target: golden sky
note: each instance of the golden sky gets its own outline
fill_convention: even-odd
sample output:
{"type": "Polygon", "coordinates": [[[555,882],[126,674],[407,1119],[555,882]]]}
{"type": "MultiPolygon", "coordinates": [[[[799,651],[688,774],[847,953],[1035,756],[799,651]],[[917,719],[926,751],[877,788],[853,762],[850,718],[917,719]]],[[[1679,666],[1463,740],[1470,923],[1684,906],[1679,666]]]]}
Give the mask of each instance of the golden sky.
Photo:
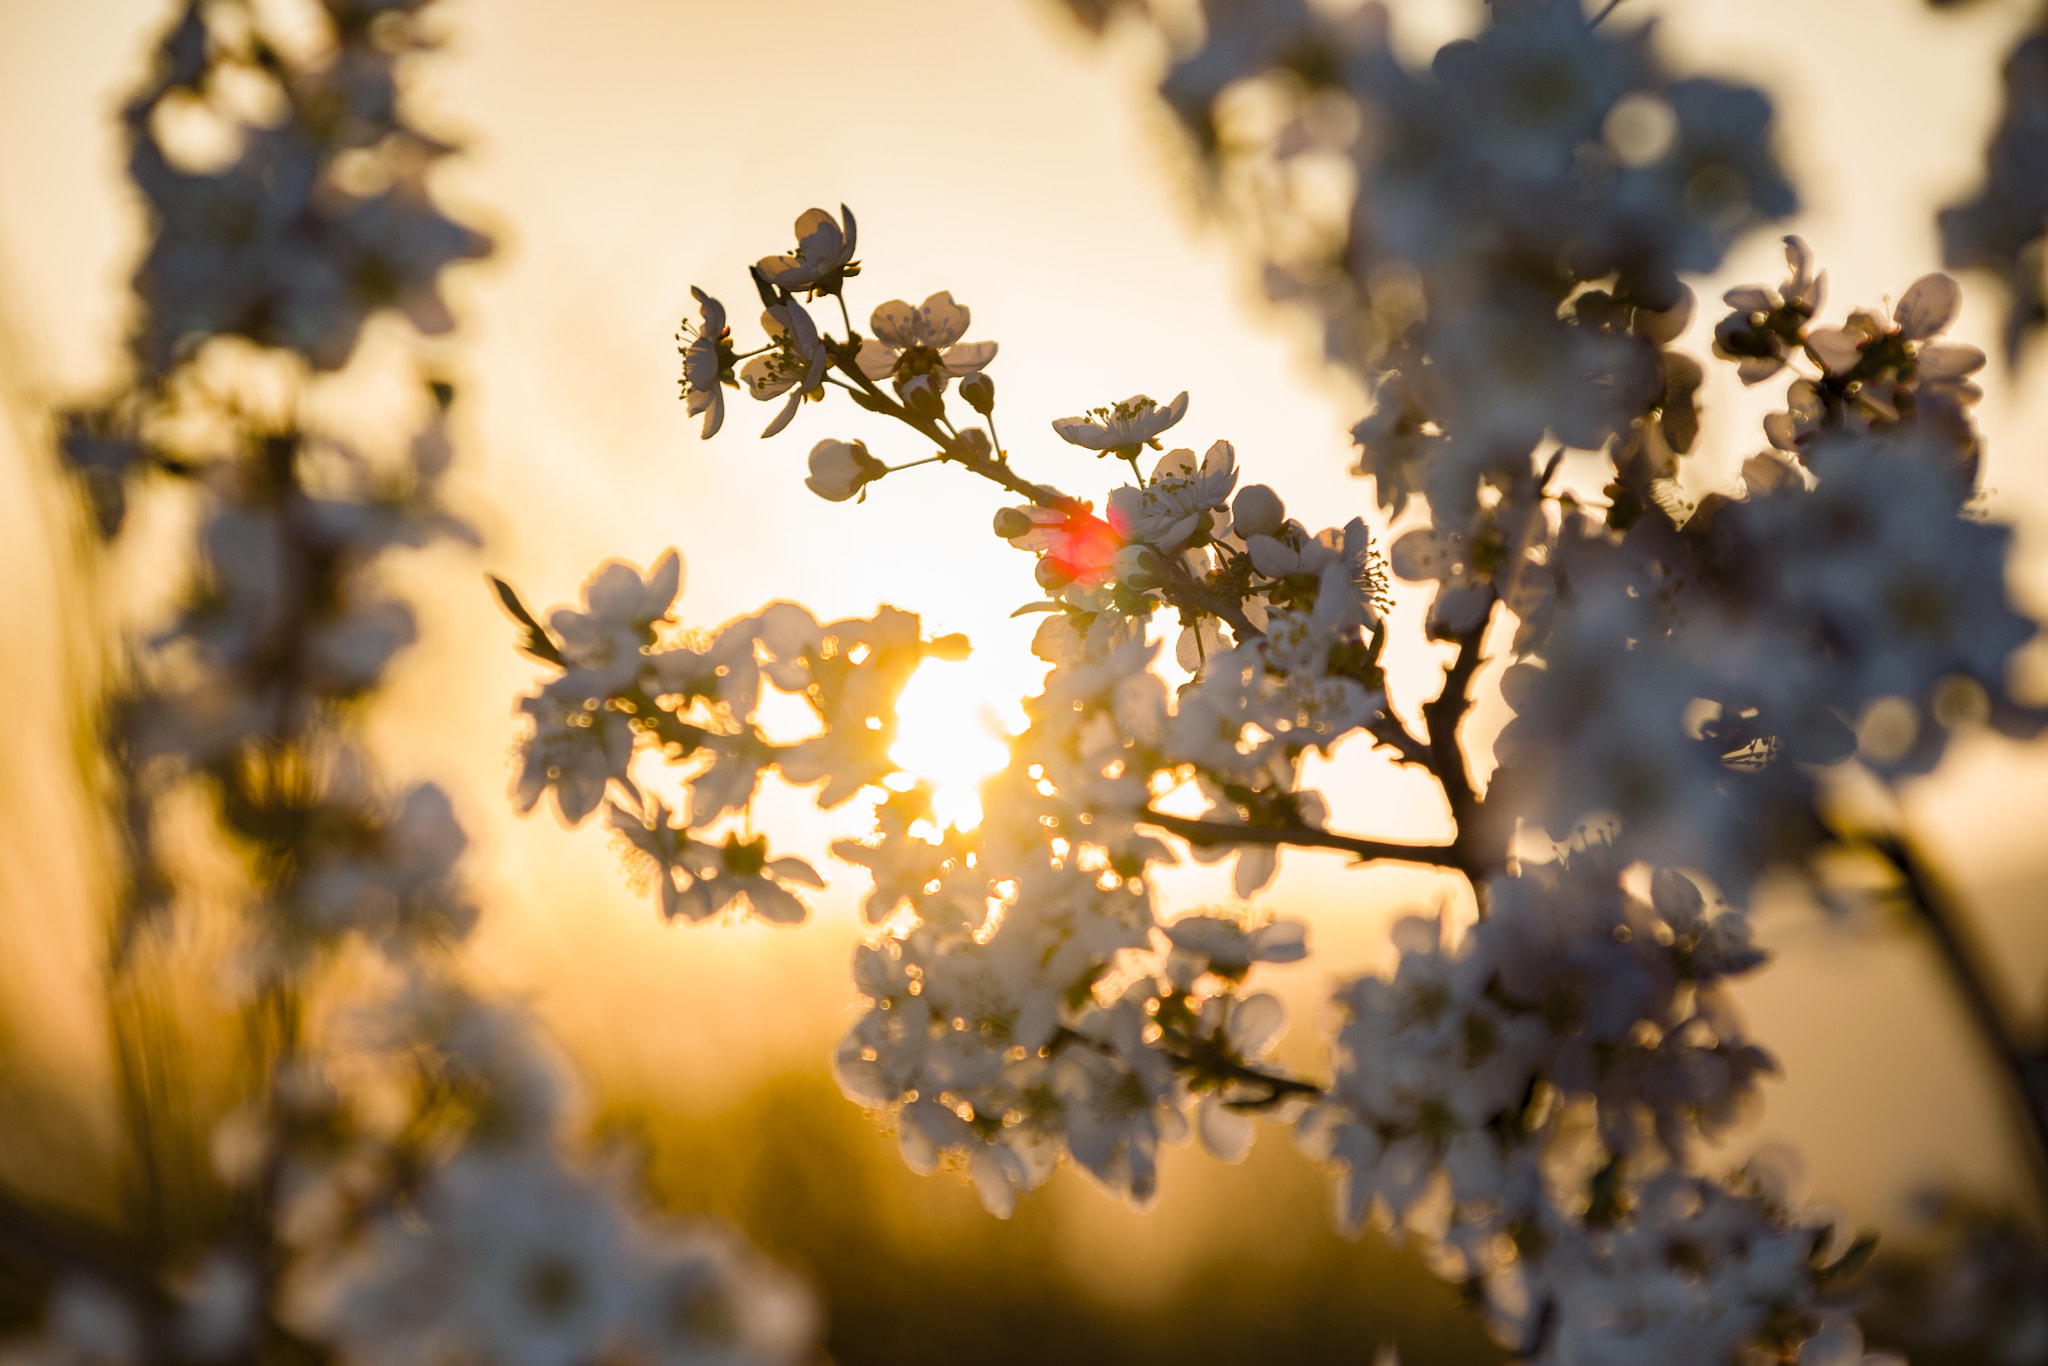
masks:
{"type": "MultiPolygon", "coordinates": [[[[817,1066],[846,1016],[855,878],[843,871],[808,929],[667,928],[625,886],[603,834],[511,815],[504,799],[515,695],[534,678],[481,585],[485,570],[510,578],[537,607],[564,601],[607,555],[647,563],[672,544],[686,555],[686,620],[709,626],[784,596],[834,616],[893,602],[976,641],[961,690],[997,703],[1032,689],[1038,674],[1009,608],[1037,596],[1029,561],[988,534],[997,492],[938,469],[897,476],[860,505],[823,503],[802,489],[804,452],[821,436],[864,436],[891,461],[922,455],[843,404],[809,405],[780,439],[755,439],[773,409],[734,395],[723,433],[704,444],[676,398],[673,334],[694,283],[727,300],[743,345],[756,332],[745,264],[788,246],[791,220],[809,205],[852,204],[863,226],[855,309],[948,288],[975,313],[971,337],[998,340],[999,422],[1020,467],[1097,499],[1117,472],[1051,437],[1048,420],[1136,393],[1193,395],[1181,441],[1233,440],[1246,482],[1272,482],[1312,527],[1372,511],[1367,487],[1346,475],[1356,396],[1317,369],[1305,329],[1266,308],[1226,236],[1202,223],[1135,51],[1092,48],[1048,5],[1022,0],[582,0],[448,0],[451,48],[421,76],[420,99],[471,151],[445,169],[445,195],[498,234],[499,255],[450,281],[463,329],[441,352],[462,386],[455,500],[486,537],[483,551],[434,550],[407,567],[424,629],[376,726],[394,774],[449,785],[474,842],[473,872],[488,911],[478,958],[499,986],[536,1001],[599,1088],[637,1088],[682,1105],[717,1106],[774,1069],[817,1066]]],[[[2029,6],[1997,0],[1936,16],[1919,0],[1629,0],[1623,14],[1657,12],[1675,65],[1758,81],[1779,101],[1783,148],[1808,205],[1795,222],[1831,271],[1831,314],[1892,295],[1938,263],[1931,208],[1971,185],[1997,97],[1996,64],[2029,6]]],[[[1763,922],[1782,959],[1746,996],[1754,1027],[1790,1073],[1743,1144],[1789,1138],[1807,1150],[1818,1190],[1879,1214],[1905,1182],[1937,1173],[1998,1182],[2011,1170],[1994,1091],[1917,944],[1778,907],[1763,922]]],[[[0,379],[17,419],[107,377],[123,319],[122,283],[139,238],[110,115],[167,7],[150,0],[6,0],[0,22],[0,379]]],[[[94,876],[71,834],[81,823],[54,674],[15,667],[0,682],[9,713],[46,718],[0,771],[0,818],[39,837],[0,836],[0,891],[26,945],[0,978],[91,982],[90,936],[61,928],[94,876]]],[[[2033,886],[2048,750],[1977,740],[1909,800],[1915,817],[1980,906],[2017,991],[2048,976],[2048,943],[2033,886]]],[[[1302,1035],[1335,975],[1386,960],[1385,924],[1438,887],[1423,873],[1346,871],[1337,859],[1291,853],[1269,904],[1313,921],[1318,955],[1281,975],[1302,1035]]],[[[1990,512],[2020,526],[2022,594],[2048,613],[2048,410],[2039,355],[2025,375],[1989,377],[1990,512]]],[[[76,612],[17,426],[0,433],[0,560],[21,603],[16,658],[39,656],[76,612]]],[[[1443,818],[1423,780],[1352,752],[1329,778],[1343,829],[1427,838],[1443,818]]],[[[1699,478],[1709,485],[1762,443],[1753,421],[1781,396],[1715,375],[1699,478]]],[[[1471,4],[1394,2],[1397,29],[1418,53],[1471,23],[1471,4]]],[[[1396,694],[1412,711],[1435,666],[1412,629],[1422,590],[1408,592],[1396,694]]],[[[1774,237],[1750,241],[1700,296],[1782,271],[1774,237]]],[[[1996,335],[1998,298],[1970,280],[1959,337],[1984,344],[1996,335]]],[[[796,849],[817,851],[826,827],[797,800],[774,805],[796,849]]],[[[1471,724],[1480,753],[1503,716],[1490,697],[1471,724]]],[[[91,1013],[79,1009],[57,1031],[89,1054],[91,1013]]],[[[1215,881],[1172,876],[1183,898],[1219,896],[1215,881]]]]}

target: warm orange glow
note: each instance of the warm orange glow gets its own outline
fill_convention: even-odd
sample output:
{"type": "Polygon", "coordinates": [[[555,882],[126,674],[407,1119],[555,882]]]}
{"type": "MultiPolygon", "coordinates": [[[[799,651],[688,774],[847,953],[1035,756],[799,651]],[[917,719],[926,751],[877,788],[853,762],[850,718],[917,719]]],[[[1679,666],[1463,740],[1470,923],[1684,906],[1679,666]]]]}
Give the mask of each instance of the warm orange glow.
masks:
{"type": "Polygon", "coordinates": [[[979,782],[1008,763],[1007,737],[1022,729],[1026,721],[1015,699],[1003,700],[1000,681],[973,658],[958,663],[927,659],[904,689],[898,708],[899,737],[890,752],[893,759],[934,788],[933,809],[941,824],[967,829],[979,823],[982,815],[978,792],[979,782]]]}

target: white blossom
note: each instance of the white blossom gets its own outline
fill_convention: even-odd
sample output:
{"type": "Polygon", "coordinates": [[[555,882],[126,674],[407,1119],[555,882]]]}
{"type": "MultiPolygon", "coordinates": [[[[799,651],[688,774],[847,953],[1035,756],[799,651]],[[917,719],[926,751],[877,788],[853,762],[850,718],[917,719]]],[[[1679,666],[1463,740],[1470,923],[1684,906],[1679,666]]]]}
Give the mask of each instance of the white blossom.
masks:
{"type": "Polygon", "coordinates": [[[682,384],[687,413],[692,416],[704,415],[701,436],[707,440],[716,434],[724,421],[724,384],[737,384],[732,372],[736,357],[723,304],[693,285],[691,293],[700,306],[700,321],[693,330],[686,324],[684,333],[690,337],[683,349],[684,369],[682,384]]]}
{"type": "Polygon", "coordinates": [[[1189,395],[1184,391],[1163,407],[1146,395],[1138,395],[1109,406],[1091,410],[1085,415],[1060,419],[1052,423],[1054,431],[1069,443],[1102,453],[1133,459],[1139,448],[1155,442],[1158,435],[1178,423],[1186,412],[1189,395]]]}
{"type": "Polygon", "coordinates": [[[1109,518],[1124,534],[1163,549],[1171,549],[1221,524],[1220,510],[1225,506],[1237,477],[1233,449],[1227,441],[1218,441],[1206,452],[1198,467],[1191,450],[1177,449],[1161,457],[1142,487],[1123,486],[1110,493],[1109,518]]]}
{"type": "Polygon", "coordinates": [[[807,488],[828,501],[841,502],[853,497],[864,489],[865,485],[885,471],[883,464],[868,453],[863,442],[826,439],[814,445],[809,457],[810,473],[805,482],[807,488]]]}
{"type": "Polygon", "coordinates": [[[962,342],[971,320],[970,310],[954,301],[949,291],[940,291],[916,307],[897,299],[876,307],[869,321],[875,336],[862,342],[857,363],[863,374],[875,380],[891,377],[905,381],[923,373],[934,376],[941,391],[948,380],[978,373],[996,357],[996,342],[962,342]]]}
{"type": "Polygon", "coordinates": [[[807,290],[812,294],[837,292],[843,279],[858,272],[858,265],[852,261],[857,241],[857,226],[852,212],[842,204],[840,219],[819,208],[812,208],[795,220],[794,231],[798,243],[793,253],[765,256],[755,267],[770,284],[788,290],[807,290]]]}

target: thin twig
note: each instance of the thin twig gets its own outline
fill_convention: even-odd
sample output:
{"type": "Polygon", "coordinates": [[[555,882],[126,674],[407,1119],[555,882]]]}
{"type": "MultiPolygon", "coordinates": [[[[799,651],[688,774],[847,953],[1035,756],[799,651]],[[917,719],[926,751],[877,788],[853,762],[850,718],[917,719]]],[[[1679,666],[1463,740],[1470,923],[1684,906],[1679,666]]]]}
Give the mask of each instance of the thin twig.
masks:
{"type": "Polygon", "coordinates": [[[848,377],[868,408],[899,420],[928,438],[943,452],[943,458],[1016,493],[1035,505],[1063,511],[1079,510],[1082,504],[1054,489],[1031,482],[1014,473],[1004,461],[978,455],[961,440],[882,392],[856,365],[857,349],[842,347],[834,351],[834,364],[848,377]]]}
{"type": "Polygon", "coordinates": [[[1457,845],[1419,845],[1344,835],[1300,825],[1280,826],[1240,825],[1172,815],[1146,809],[1137,816],[1138,822],[1169,832],[1196,845],[1249,844],[1327,849],[1351,853],[1363,861],[1385,860],[1463,869],[1465,856],[1457,845]]]}
{"type": "Polygon", "coordinates": [[[1182,565],[1170,560],[1168,564],[1171,577],[1160,585],[1159,590],[1171,605],[1209,613],[1230,625],[1239,643],[1262,637],[1264,633],[1251,622],[1240,606],[1195,580],[1182,565]]]}

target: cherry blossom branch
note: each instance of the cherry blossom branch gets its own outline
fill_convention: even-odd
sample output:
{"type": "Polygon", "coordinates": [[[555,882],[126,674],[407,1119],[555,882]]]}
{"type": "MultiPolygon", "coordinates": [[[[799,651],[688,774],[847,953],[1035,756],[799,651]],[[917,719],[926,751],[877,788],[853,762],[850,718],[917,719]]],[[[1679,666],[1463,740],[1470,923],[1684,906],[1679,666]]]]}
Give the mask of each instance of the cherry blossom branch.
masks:
{"type": "Polygon", "coordinates": [[[2032,1141],[2028,1144],[2030,1172],[2043,1208],[2048,1211],[2048,1056],[2021,1048],[2011,1023],[2013,1015],[1999,987],[1983,967],[1984,957],[1960,911],[1940,881],[1904,835],[1892,832],[1869,837],[1869,845],[1897,871],[1908,903],[1924,926],[1977,1034],[2002,1071],[2024,1119],[2032,1141]]]}
{"type": "Polygon", "coordinates": [[[1238,825],[1172,815],[1145,808],[1137,818],[1138,822],[1166,831],[1195,845],[1254,844],[1326,849],[1352,853],[1362,861],[1387,860],[1466,870],[1467,856],[1458,845],[1416,845],[1339,834],[1301,825],[1279,826],[1238,825]]]}
{"type": "Polygon", "coordinates": [[[1457,864],[1476,884],[1497,867],[1499,859],[1486,857],[1475,847],[1480,806],[1458,734],[1459,726],[1472,705],[1469,686],[1482,662],[1481,643],[1491,623],[1496,600],[1490,601],[1479,623],[1456,638],[1460,649],[1454,662],[1446,668],[1443,687],[1438,696],[1422,707],[1429,755],[1428,766],[1445,794],[1457,832],[1454,844],[1461,856],[1457,864]]]}
{"type": "Polygon", "coordinates": [[[1383,709],[1381,717],[1366,728],[1376,745],[1394,749],[1398,762],[1419,766],[1428,769],[1433,767],[1434,760],[1428,745],[1422,740],[1416,737],[1390,708],[1383,709]]]}
{"type": "MultiPolygon", "coordinates": [[[[1289,1097],[1298,1095],[1319,1100],[1327,1093],[1324,1087],[1299,1079],[1265,1072],[1245,1064],[1230,1062],[1221,1065],[1220,1070],[1233,1081],[1266,1088],[1267,1095],[1249,1100],[1226,1102],[1228,1108],[1240,1111],[1256,1111],[1274,1107],[1289,1097]]],[[[1217,1070],[1216,1064],[1198,1064],[1192,1059],[1169,1051],[1167,1055],[1178,1065],[1188,1069],[1204,1065],[1210,1070],[1217,1070]]]]}
{"type": "Polygon", "coordinates": [[[853,382],[853,401],[867,409],[899,420],[937,445],[946,459],[1021,496],[1034,505],[1067,511],[1081,507],[1078,501],[1054,489],[1031,482],[1016,474],[1004,460],[979,455],[960,439],[945,432],[937,423],[885,394],[857,367],[858,341],[831,345],[834,365],[853,382]]]}
{"type": "Polygon", "coordinates": [[[1171,605],[1209,613],[1230,625],[1239,643],[1262,637],[1264,633],[1250,622],[1240,606],[1196,581],[1178,561],[1169,561],[1169,572],[1174,576],[1160,584],[1160,591],[1171,605]]]}
{"type": "MultiPolygon", "coordinates": [[[[1228,1103],[1231,1109],[1254,1111],[1271,1108],[1289,1096],[1322,1097],[1326,1089],[1313,1083],[1281,1074],[1269,1073],[1242,1063],[1218,1058],[1198,1058],[1155,1044],[1154,1048],[1178,1069],[1212,1076],[1221,1075],[1232,1081],[1265,1088],[1268,1094],[1251,1100],[1228,1103]]],[[[1052,1054],[1072,1044],[1082,1044],[1102,1052],[1112,1051],[1101,1043],[1065,1026],[1057,1028],[1046,1047],[1052,1054]]]]}

